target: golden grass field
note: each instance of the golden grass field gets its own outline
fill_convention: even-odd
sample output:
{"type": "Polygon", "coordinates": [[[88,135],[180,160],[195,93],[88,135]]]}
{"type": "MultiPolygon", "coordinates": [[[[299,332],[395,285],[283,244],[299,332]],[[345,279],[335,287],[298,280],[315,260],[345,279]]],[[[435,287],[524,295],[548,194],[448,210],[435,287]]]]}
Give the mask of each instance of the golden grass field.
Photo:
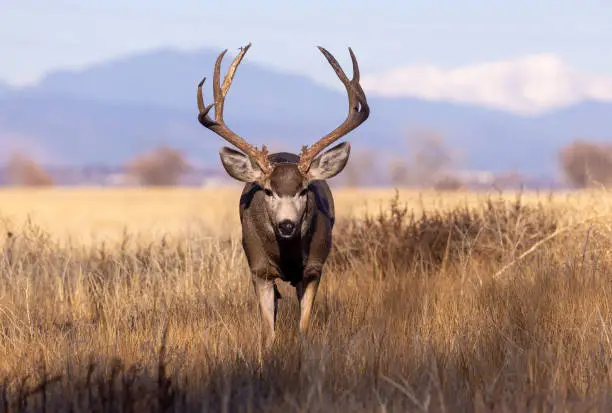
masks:
{"type": "Polygon", "coordinates": [[[290,288],[280,284],[279,331],[272,355],[261,353],[259,316],[241,245],[237,205],[240,187],[221,189],[12,189],[0,191],[0,228],[4,233],[0,242],[0,381],[0,411],[293,411],[297,412],[494,411],[612,411],[612,256],[612,196],[604,192],[498,194],[401,190],[365,189],[334,189],[338,218],[332,251],[316,301],[311,336],[306,344],[297,339],[297,303],[290,288]]]}
{"type": "MultiPolygon", "coordinates": [[[[29,219],[59,240],[71,239],[83,243],[121,239],[124,231],[146,237],[154,237],[169,233],[180,233],[194,226],[203,227],[217,235],[239,235],[240,230],[237,204],[241,187],[214,189],[185,188],[167,189],[102,189],[98,188],[28,189],[16,189],[0,191],[0,213],[2,218],[10,222],[10,228],[17,229],[29,219]]],[[[360,218],[365,211],[377,212],[380,207],[387,208],[387,203],[396,194],[394,189],[342,189],[333,191],[338,218],[360,218]]],[[[442,196],[434,191],[399,190],[401,201],[408,203],[417,214],[425,210],[447,210],[462,205],[475,206],[492,195],[488,193],[449,192],[442,196]]],[[[586,206],[590,214],[606,214],[606,195],[597,191],[590,193],[555,193],[550,205],[580,211],[586,206]]],[[[525,202],[549,201],[550,193],[544,192],[520,194],[525,202]]],[[[514,200],[518,194],[510,192],[502,195],[504,199],[514,200]]]]}

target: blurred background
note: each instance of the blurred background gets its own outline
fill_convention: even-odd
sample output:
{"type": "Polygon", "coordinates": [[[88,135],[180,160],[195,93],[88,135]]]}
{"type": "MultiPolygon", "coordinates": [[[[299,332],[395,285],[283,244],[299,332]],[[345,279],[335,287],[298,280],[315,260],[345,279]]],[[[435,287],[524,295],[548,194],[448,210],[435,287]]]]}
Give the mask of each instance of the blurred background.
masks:
{"type": "MultiPolygon", "coordinates": [[[[460,188],[575,188],[612,183],[612,59],[612,4],[600,0],[487,2],[483,0],[399,1],[360,2],[343,0],[291,2],[272,0],[254,2],[74,0],[0,0],[0,185],[86,185],[90,186],[179,185],[211,186],[231,184],[220,164],[217,150],[227,143],[197,123],[196,85],[203,76],[212,77],[214,62],[221,50],[228,48],[224,71],[240,46],[253,43],[237,74],[226,104],[225,119],[229,126],[254,144],[295,152],[336,127],[346,117],[347,103],[343,86],[315,46],[322,45],[335,55],[350,76],[349,45],[357,55],[372,114],[367,122],[347,137],[354,149],[347,170],[332,181],[334,185],[460,188]]],[[[206,83],[205,97],[210,103],[211,83],[206,83]]]]}

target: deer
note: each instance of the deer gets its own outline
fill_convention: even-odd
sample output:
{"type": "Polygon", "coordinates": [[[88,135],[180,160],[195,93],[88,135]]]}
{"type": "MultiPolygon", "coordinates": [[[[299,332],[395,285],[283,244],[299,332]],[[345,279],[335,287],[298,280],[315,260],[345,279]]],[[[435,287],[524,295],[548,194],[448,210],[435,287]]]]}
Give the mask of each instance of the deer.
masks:
{"type": "Polygon", "coordinates": [[[243,246],[258,304],[265,348],[270,349],[275,341],[279,292],[275,281],[279,279],[294,286],[299,306],[299,335],[304,342],[309,327],[314,300],[318,290],[323,270],[332,246],[332,232],[335,221],[334,199],[327,180],[339,174],[346,166],[350,153],[350,143],[342,142],[322,153],[329,146],[361,125],[369,116],[370,111],[365,94],[359,82],[360,75],[357,60],[351,48],[349,50],[353,68],[353,78],[349,79],[335,58],[323,47],[317,46],[346,88],[349,110],[345,121],[311,146],[303,145],[299,155],[287,152],[269,153],[265,145],[258,149],[230,129],[223,120],[225,98],[238,67],[252,43],[240,49],[229,67],[222,84],[220,80],[221,63],[227,49],[221,52],[215,63],[213,79],[213,103],[205,106],[202,90],[206,77],[201,80],[197,88],[198,119],[200,124],[232,144],[237,150],[224,146],[219,152],[221,162],[229,177],[245,183],[238,204],[243,246]],[[215,118],[209,116],[214,106],[215,118]]]}

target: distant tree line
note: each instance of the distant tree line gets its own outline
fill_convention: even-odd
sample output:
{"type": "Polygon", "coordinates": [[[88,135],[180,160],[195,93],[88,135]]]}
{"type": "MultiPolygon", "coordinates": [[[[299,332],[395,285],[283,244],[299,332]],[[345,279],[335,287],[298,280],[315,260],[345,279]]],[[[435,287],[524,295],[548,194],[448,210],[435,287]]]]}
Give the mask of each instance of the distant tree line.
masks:
{"type": "MultiPolygon", "coordinates": [[[[462,155],[448,145],[440,134],[432,131],[419,131],[407,135],[405,142],[405,150],[394,156],[388,163],[388,181],[395,186],[423,187],[441,190],[457,190],[464,187],[464,183],[453,173],[461,162],[462,155]]],[[[575,188],[602,187],[612,187],[612,144],[582,139],[576,139],[565,146],[558,152],[558,163],[565,182],[575,188]]],[[[361,186],[373,169],[375,154],[367,151],[361,151],[352,156],[343,174],[344,184],[350,186],[361,186]]]]}
{"type": "MultiPolygon", "coordinates": [[[[191,167],[182,153],[175,149],[165,146],[160,146],[147,153],[138,155],[128,162],[125,168],[132,180],[143,186],[176,186],[182,174],[189,171],[191,167]]],[[[38,187],[46,187],[54,185],[54,181],[50,173],[37,161],[28,155],[17,153],[10,156],[5,167],[8,184],[15,186],[38,187]]]]}
{"type": "Polygon", "coordinates": [[[383,160],[383,164],[377,164],[379,154],[371,150],[357,149],[352,150],[350,159],[344,171],[336,178],[342,185],[350,187],[358,187],[367,185],[374,181],[399,187],[409,187],[432,188],[442,190],[456,190],[463,187],[463,183],[452,174],[453,170],[459,165],[461,156],[457,151],[446,143],[442,135],[434,131],[426,130],[419,130],[408,134],[397,151],[383,160]],[[385,174],[381,177],[377,175],[385,174]]]}
{"type": "MultiPolygon", "coordinates": [[[[386,160],[385,164],[387,176],[381,180],[397,187],[426,187],[441,190],[457,190],[463,188],[465,184],[454,174],[462,156],[447,144],[441,135],[432,131],[419,131],[408,134],[404,142],[405,147],[386,160]]],[[[567,183],[576,188],[584,188],[597,186],[608,187],[612,185],[612,144],[578,139],[559,150],[558,159],[560,169],[567,183]]],[[[146,153],[137,155],[125,165],[126,172],[132,181],[142,186],[177,186],[182,175],[192,168],[182,152],[167,146],[160,146],[146,153]]],[[[5,169],[8,183],[15,186],[44,187],[52,186],[54,182],[49,172],[31,157],[23,154],[13,154],[7,161],[5,169]]],[[[381,169],[377,162],[377,154],[370,150],[353,150],[351,158],[344,171],[334,181],[343,186],[354,187],[367,185],[381,169]]]]}

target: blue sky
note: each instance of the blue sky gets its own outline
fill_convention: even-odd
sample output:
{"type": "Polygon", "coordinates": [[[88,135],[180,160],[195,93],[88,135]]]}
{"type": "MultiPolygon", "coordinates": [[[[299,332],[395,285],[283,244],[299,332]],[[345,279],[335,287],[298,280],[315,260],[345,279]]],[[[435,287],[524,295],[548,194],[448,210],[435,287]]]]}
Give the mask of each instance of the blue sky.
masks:
{"type": "Polygon", "coordinates": [[[234,49],[250,40],[254,43],[248,58],[278,68],[336,82],[333,74],[314,46],[321,43],[346,64],[348,59],[347,45],[354,48],[364,72],[379,72],[399,67],[428,64],[446,68],[540,53],[553,53],[575,68],[591,74],[610,75],[612,70],[612,3],[608,0],[531,0],[496,1],[474,0],[396,0],[378,1],[320,0],[300,1],[260,0],[256,2],[173,0],[0,0],[0,49],[3,55],[0,67],[0,79],[16,85],[31,82],[46,72],[58,68],[81,67],[126,54],[164,47],[191,49],[206,47],[234,49]]]}

